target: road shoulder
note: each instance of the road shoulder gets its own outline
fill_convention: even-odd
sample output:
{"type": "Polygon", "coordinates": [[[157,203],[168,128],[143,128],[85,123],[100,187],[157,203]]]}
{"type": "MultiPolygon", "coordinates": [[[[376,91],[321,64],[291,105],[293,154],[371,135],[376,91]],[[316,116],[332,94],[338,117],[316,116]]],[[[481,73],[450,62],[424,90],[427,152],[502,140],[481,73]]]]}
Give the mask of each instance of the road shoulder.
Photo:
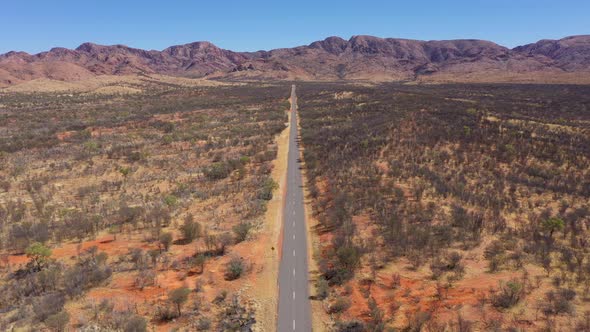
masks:
{"type": "Polygon", "coordinates": [[[271,174],[272,179],[279,185],[273,194],[273,198],[269,201],[264,217],[264,227],[257,242],[266,244],[263,253],[264,259],[252,288],[246,292],[255,300],[256,306],[256,316],[257,322],[253,329],[260,332],[267,331],[272,331],[276,329],[278,313],[278,278],[280,262],[280,258],[282,223],[283,212],[285,202],[289,143],[290,131],[289,122],[287,122],[287,127],[276,137],[276,143],[278,148],[277,157],[273,162],[273,168],[271,174]]]}

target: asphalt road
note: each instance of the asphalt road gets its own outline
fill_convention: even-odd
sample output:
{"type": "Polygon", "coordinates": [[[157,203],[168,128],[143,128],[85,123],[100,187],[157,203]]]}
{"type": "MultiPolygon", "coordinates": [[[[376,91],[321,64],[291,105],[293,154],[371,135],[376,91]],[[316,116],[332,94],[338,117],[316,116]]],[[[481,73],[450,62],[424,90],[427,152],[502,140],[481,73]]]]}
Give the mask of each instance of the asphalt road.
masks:
{"type": "Polygon", "coordinates": [[[297,118],[297,99],[294,84],[291,93],[291,113],[287,176],[287,187],[283,217],[283,230],[282,253],[279,276],[278,332],[293,331],[311,331],[311,314],[308,285],[307,233],[305,224],[304,201],[302,175],[299,166],[299,156],[297,118]]]}

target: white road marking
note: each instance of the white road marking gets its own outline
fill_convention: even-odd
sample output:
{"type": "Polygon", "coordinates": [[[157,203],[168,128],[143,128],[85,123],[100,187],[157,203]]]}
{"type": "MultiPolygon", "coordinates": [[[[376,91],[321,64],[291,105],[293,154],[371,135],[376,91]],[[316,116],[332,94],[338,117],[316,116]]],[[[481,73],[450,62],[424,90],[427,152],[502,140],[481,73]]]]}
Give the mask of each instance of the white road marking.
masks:
{"type": "Polygon", "coordinates": [[[295,248],[293,251],[293,255],[295,258],[296,255],[295,248]]]}
{"type": "Polygon", "coordinates": [[[293,291],[293,301],[295,298],[295,291],[293,291]]]}
{"type": "Polygon", "coordinates": [[[295,269],[293,269],[293,276],[295,276],[295,269]]]}
{"type": "Polygon", "coordinates": [[[295,240],[295,234],[293,234],[293,240],[295,240]]]}
{"type": "Polygon", "coordinates": [[[295,320],[293,320],[293,329],[295,332],[295,320]]]}

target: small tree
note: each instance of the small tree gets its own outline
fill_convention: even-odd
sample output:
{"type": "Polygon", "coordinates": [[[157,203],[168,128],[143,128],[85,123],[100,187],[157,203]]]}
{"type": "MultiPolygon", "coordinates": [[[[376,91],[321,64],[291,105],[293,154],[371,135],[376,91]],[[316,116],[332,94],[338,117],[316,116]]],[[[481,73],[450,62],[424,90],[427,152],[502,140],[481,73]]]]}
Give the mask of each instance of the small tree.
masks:
{"type": "Polygon", "coordinates": [[[563,220],[559,218],[554,217],[546,220],[542,222],[542,228],[549,234],[549,238],[552,239],[553,235],[554,232],[563,230],[564,226],[565,225],[563,220]]]}
{"type": "Polygon", "coordinates": [[[191,260],[191,264],[194,266],[199,268],[199,273],[202,273],[204,269],[204,267],[206,260],[206,256],[203,254],[198,254],[191,260]]]}
{"type": "Polygon", "coordinates": [[[176,306],[179,317],[181,314],[181,306],[188,300],[188,296],[190,292],[190,290],[186,287],[181,287],[171,291],[168,295],[168,298],[170,302],[171,302],[176,306]]]}
{"type": "Polygon", "coordinates": [[[185,218],[184,223],[181,227],[181,231],[185,240],[190,243],[191,242],[195,239],[199,237],[201,232],[201,225],[193,220],[193,216],[190,214],[185,218]]]}
{"type": "Polygon", "coordinates": [[[52,253],[50,249],[40,243],[37,242],[30,245],[25,251],[28,258],[30,258],[36,269],[41,270],[47,263],[52,253]]]}
{"type": "Polygon", "coordinates": [[[160,234],[160,242],[165,251],[168,251],[173,240],[173,237],[171,233],[167,232],[160,234]]]}

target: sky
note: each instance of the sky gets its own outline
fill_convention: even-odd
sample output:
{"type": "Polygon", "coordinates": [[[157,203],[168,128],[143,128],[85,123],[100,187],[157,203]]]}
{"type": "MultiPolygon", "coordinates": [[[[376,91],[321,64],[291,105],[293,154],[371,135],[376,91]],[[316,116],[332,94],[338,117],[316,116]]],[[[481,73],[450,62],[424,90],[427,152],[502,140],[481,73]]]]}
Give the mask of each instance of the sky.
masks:
{"type": "Polygon", "coordinates": [[[0,0],[0,53],[16,50],[37,53],[57,46],[73,48],[87,41],[105,45],[122,44],[136,48],[161,50],[169,46],[197,41],[209,41],[220,47],[237,51],[252,51],[304,45],[331,36],[339,36],[347,39],[354,35],[372,35],[380,37],[405,38],[426,40],[467,38],[491,40],[503,46],[512,47],[545,39],[557,39],[571,35],[590,34],[590,0],[422,0],[388,1],[366,0],[348,1],[300,0],[296,1],[272,0],[160,0],[116,0],[0,0]]]}

